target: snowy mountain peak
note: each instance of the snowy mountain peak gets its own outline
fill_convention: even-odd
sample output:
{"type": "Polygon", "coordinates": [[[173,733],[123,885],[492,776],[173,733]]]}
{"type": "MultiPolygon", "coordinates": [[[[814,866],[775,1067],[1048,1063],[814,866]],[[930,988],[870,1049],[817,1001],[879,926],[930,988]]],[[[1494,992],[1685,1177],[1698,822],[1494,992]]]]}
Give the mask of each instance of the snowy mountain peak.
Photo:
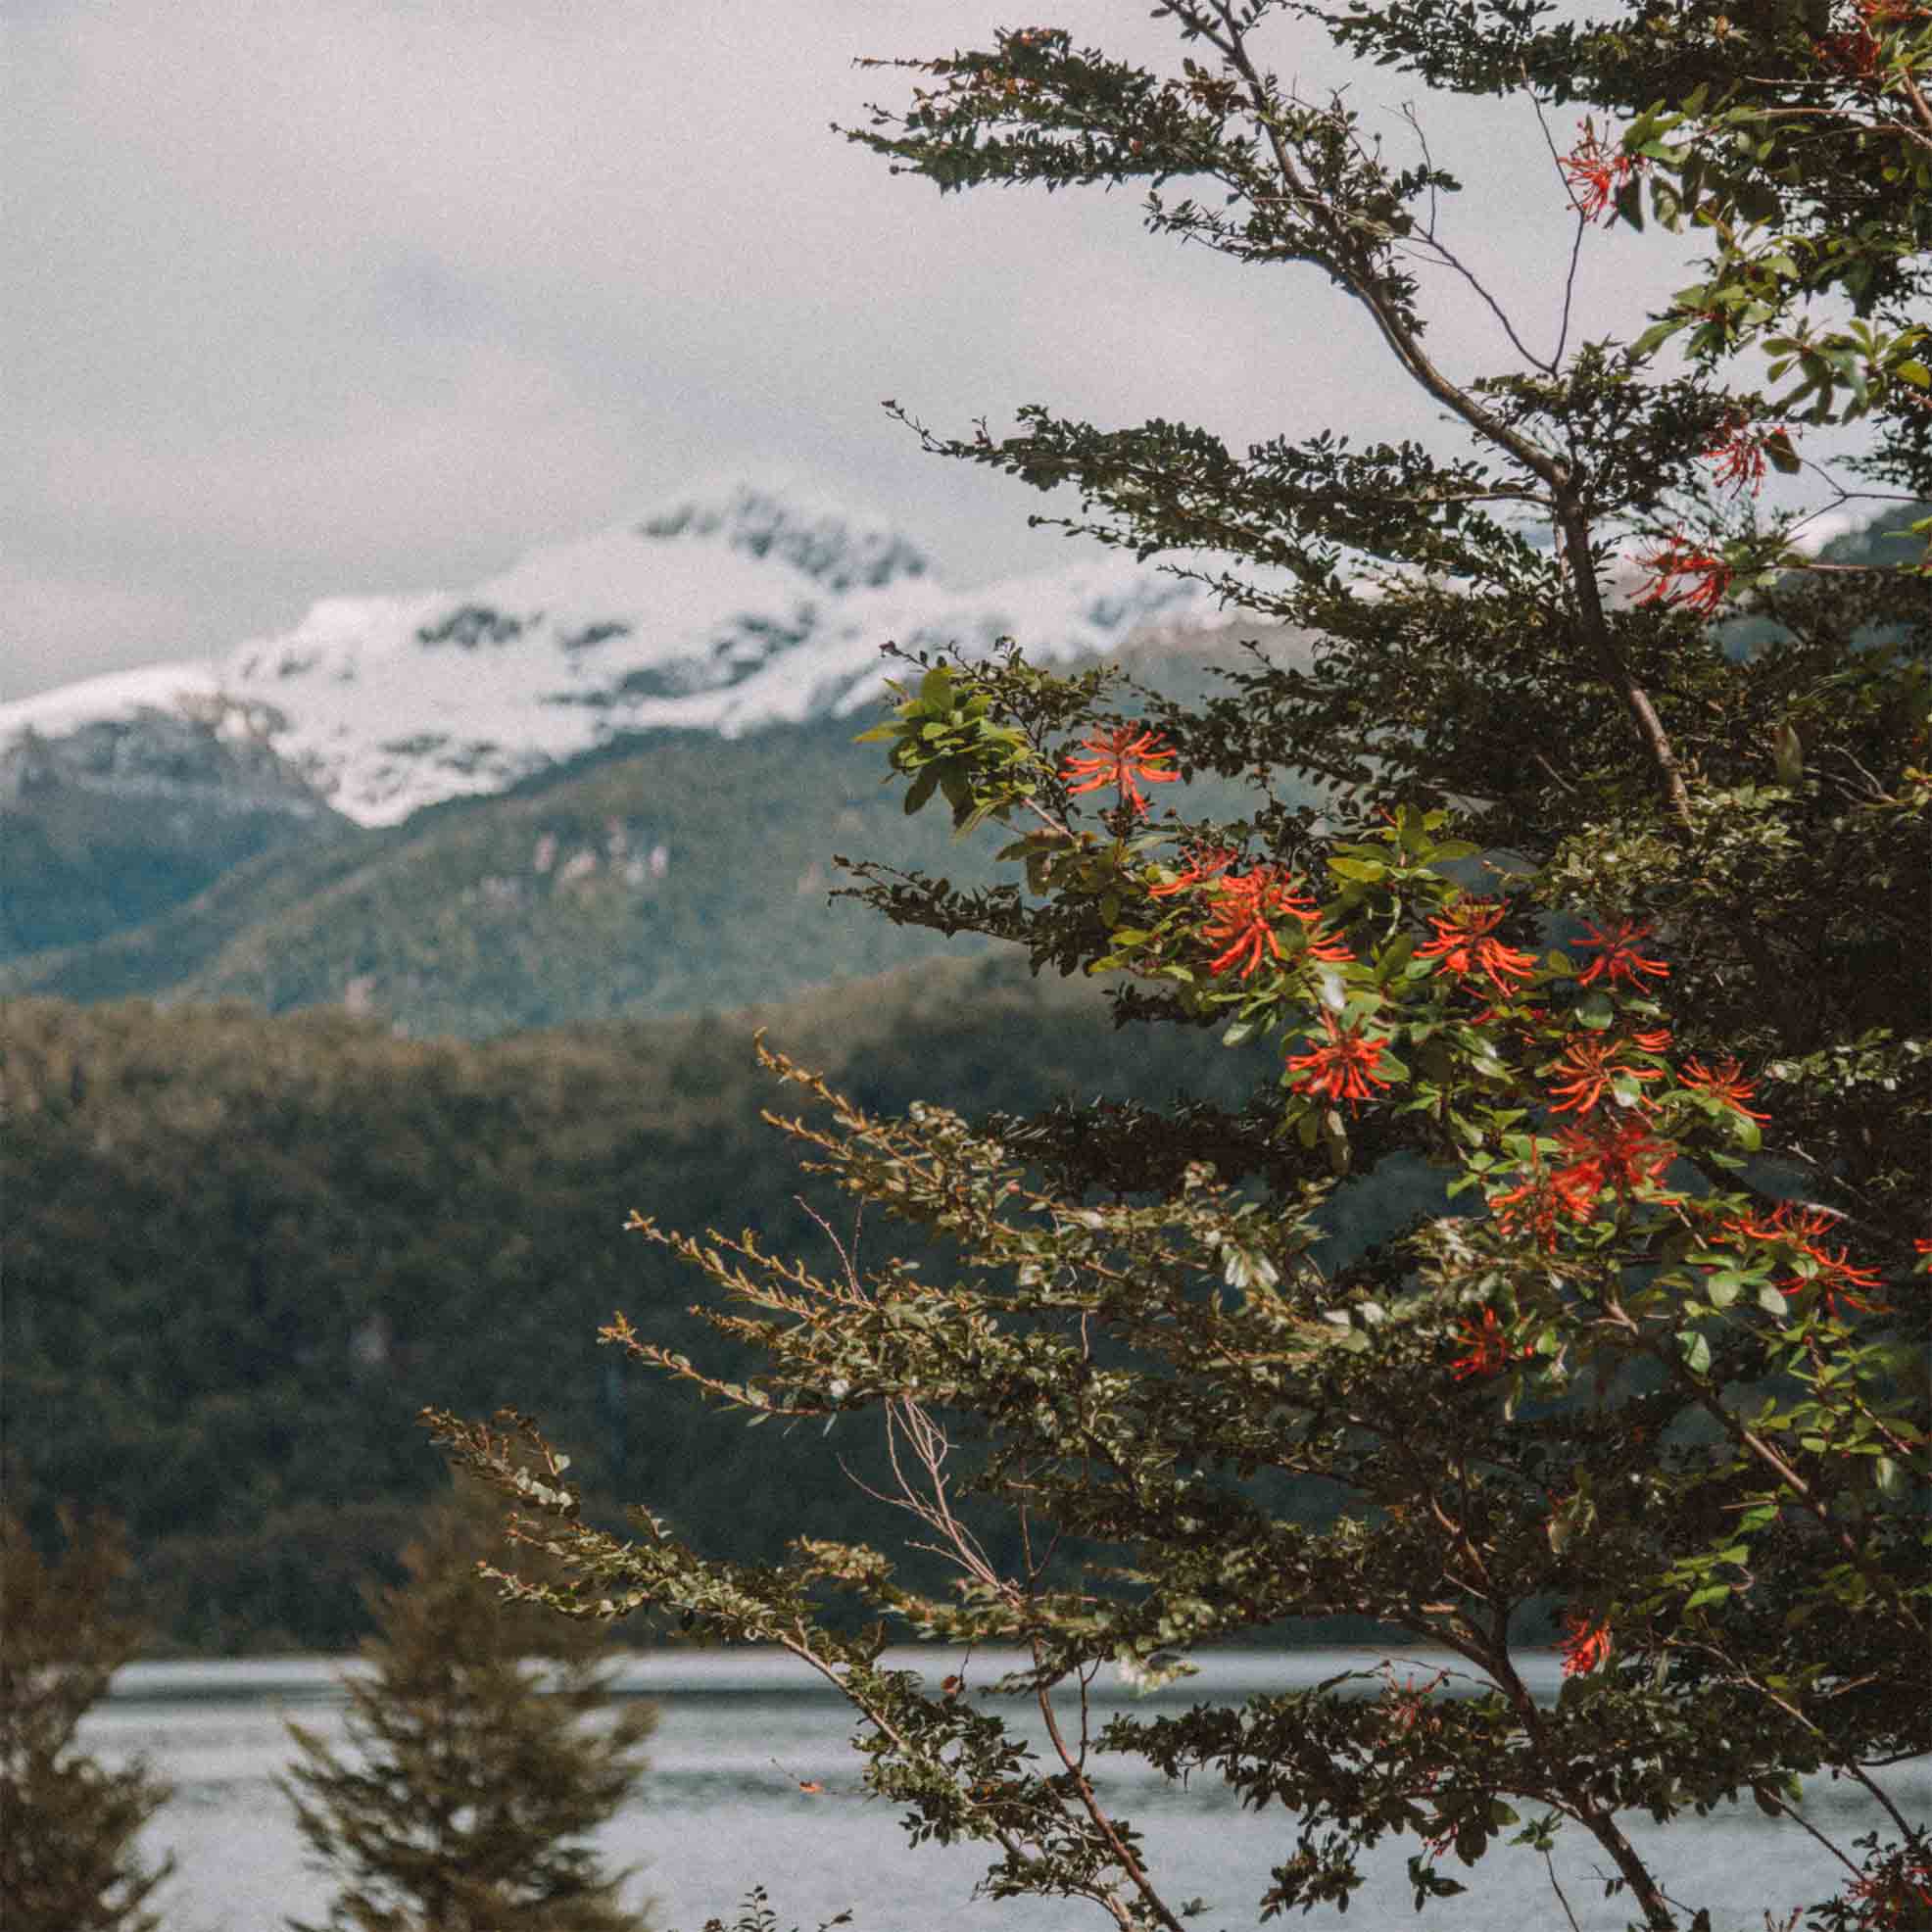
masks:
{"type": "Polygon", "coordinates": [[[696,496],[642,521],[638,534],[652,540],[713,539],[727,548],[754,557],[776,556],[833,592],[881,587],[899,578],[923,576],[931,569],[930,559],[914,544],[880,520],[840,509],[802,509],[781,496],[751,485],[737,485],[720,500],[696,496]]]}
{"type": "Polygon", "coordinates": [[[850,713],[879,695],[883,643],[982,654],[1008,634],[1043,659],[1103,653],[1148,623],[1204,622],[1208,608],[1198,587],[1149,571],[1117,554],[963,592],[947,589],[924,551],[883,517],[805,492],[733,482],[691,492],[649,515],[584,539],[542,547],[471,591],[323,599],[288,633],[251,641],[215,661],[147,667],[0,706],[0,751],[29,732],[46,739],[107,720],[194,719],[210,730],[236,719],[342,812],[365,824],[392,823],[444,798],[498,790],[619,735],[674,727],[736,734],[774,722],[850,713]]]}

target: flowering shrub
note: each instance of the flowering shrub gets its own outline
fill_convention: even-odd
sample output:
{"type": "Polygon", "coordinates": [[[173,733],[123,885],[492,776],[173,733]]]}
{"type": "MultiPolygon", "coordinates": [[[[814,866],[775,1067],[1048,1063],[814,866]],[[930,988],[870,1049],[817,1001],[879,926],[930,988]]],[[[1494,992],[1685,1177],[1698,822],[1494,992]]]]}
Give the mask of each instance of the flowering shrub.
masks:
{"type": "Polygon", "coordinates": [[[1646,1932],[1712,1923],[1628,1830],[1749,1796],[1818,1854],[1812,1897],[1782,1904],[1822,1929],[1905,1922],[1929,1851],[1894,1768],[1932,1744],[1921,1667],[1932,1636],[1927,1288],[1932,625],[1918,555],[1858,565],[1811,557],[1767,482],[1798,469],[1788,423],[1832,424],[1866,481],[1931,500],[1921,313],[1932,189],[1922,93],[1932,46],[1920,18],[1840,5],[1831,31],[1871,35],[1878,54],[1848,65],[1788,9],[1633,11],[1598,27],[1403,0],[1328,16],[1338,44],[1459,89],[1589,102],[1602,117],[1544,181],[1585,226],[1606,213],[1715,239],[1706,274],[1636,339],[1538,352],[1511,316],[1509,364],[1466,382],[1433,359],[1417,262],[1474,276],[1434,225],[1453,179],[1425,153],[1396,168],[1336,100],[1309,101],[1266,72],[1257,50],[1271,5],[1169,0],[1184,52],[1164,75],[1037,27],[903,69],[912,96],[853,137],[946,191],[993,182],[1145,182],[1148,225],[1250,263],[1309,265],[1350,293],[1431,420],[1448,415],[1470,455],[1318,435],[1245,450],[1167,420],[1107,432],[1029,406],[1013,437],[920,435],[931,450],[1082,496],[1074,529],[1147,556],[1222,553],[1216,588],[1313,640],[1292,665],[1255,658],[1199,704],[1026,664],[911,660],[879,740],[916,807],[938,792],[960,828],[1000,825],[1012,883],[989,894],[859,865],[856,892],[891,917],[1025,944],[1034,963],[1109,978],[1121,1021],[1200,1028],[1254,1068],[1246,1110],[1072,1107],[1038,1121],[973,1123],[937,1105],[882,1119],[766,1051],[810,1117],[782,1123],[829,1183],[951,1245],[956,1272],[807,1264],[633,1220],[725,1295],[705,1317],[755,1368],[702,1367],[615,1319],[604,1341],[761,1422],[879,1425],[920,1540],[956,1564],[954,1591],[914,1590],[875,1549],[802,1536],[789,1565],[755,1570],[698,1553],[647,1513],[627,1542],[583,1526],[540,1436],[440,1420],[458,1453],[532,1505],[524,1529],[578,1578],[548,1599],[579,1615],[664,1617],[793,1651],[854,1705],[869,1782],[922,1838],[985,1843],[988,1892],[1087,1899],[1124,1931],[1182,1923],[1105,1774],[1107,1752],[1281,1806],[1283,1850],[1254,1908],[1345,1905],[1381,1841],[1407,1838],[1417,1906],[1454,1892],[1499,1841],[1542,1854],[1572,1833],[1646,1932]],[[1232,1707],[1091,1722],[1096,1669],[1158,1683],[1201,1647],[1348,1614],[1439,1660],[1420,1688],[1379,1669],[1232,1707]],[[1439,1177],[1434,1208],[1357,1254],[1325,1240],[1322,1207],[1336,1188],[1398,1154],[1439,1177]],[[1816,1773],[1854,1787],[1874,1834],[1847,1847],[1795,1808],[1816,1773]],[[1201,772],[1255,788],[1246,817],[1204,819],[1176,782],[1201,772]],[[1653,583],[1627,605],[1607,595],[1607,559],[1649,538],[1653,583]],[[936,1680],[881,1667],[889,1629],[942,1648],[936,1680]],[[1727,601],[1776,627],[1743,656],[1713,622],[1727,601]],[[1048,1739],[1039,1755],[1000,1715],[1001,1696],[1029,1700],[1048,1739]],[[883,1620],[858,1634],[823,1612],[849,1591],[883,1620]],[[972,1660],[997,1644],[1025,1663],[989,1686],[972,1660]],[[1523,1649],[1561,1661],[1543,1697],[1523,1649]]]}

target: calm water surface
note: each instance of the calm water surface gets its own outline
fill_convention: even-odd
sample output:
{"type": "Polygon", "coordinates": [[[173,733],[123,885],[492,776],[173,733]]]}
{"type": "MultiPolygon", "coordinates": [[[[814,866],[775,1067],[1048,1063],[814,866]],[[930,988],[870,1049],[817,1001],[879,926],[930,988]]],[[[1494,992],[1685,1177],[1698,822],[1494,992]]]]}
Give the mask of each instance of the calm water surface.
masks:
{"type": "MultiPolygon", "coordinates": [[[[1106,1932],[1098,1908],[1076,1902],[987,1902],[971,1896],[988,1859],[979,1847],[908,1847],[894,1813],[860,1789],[847,1708],[788,1658],[675,1652],[634,1661],[620,1681],[660,1706],[649,1774],[635,1802],[598,1839],[609,1865],[641,1864],[627,1899],[655,1901],[655,1926],[697,1932],[709,1914],[727,1915],[753,1882],[765,1884],[787,1929],[852,1909],[856,1932],[935,1932],[954,1925],[995,1932],[1106,1932]]],[[[309,1868],[287,1806],[271,1781],[289,1761],[284,1716],[335,1738],[341,1722],[331,1661],[131,1666],[83,1727],[85,1747],[114,1763],[143,1754],[176,1793],[149,1829],[148,1849],[175,1853],[178,1870],[164,1899],[167,1932],[270,1932],[288,1916],[320,1917],[333,1886],[309,1868]]],[[[1292,1852],[1292,1835],[1280,1811],[1249,1813],[1213,1789],[1172,1790],[1127,1762],[1098,1764],[1138,1827],[1169,1901],[1205,1900],[1202,1932],[1252,1926],[1269,1868],[1292,1852]]],[[[1633,1837],[1658,1850],[1657,1866],[1673,1896],[1713,1906],[1716,1932],[1763,1932],[1764,1910],[1783,1911],[1831,1889],[1830,1860],[1813,1839],[1746,1806],[1633,1837]]],[[[1413,1912],[1404,1868],[1414,1841],[1385,1846],[1346,1917],[1329,1912],[1284,1921],[1317,1932],[1462,1932],[1568,1926],[1538,1856],[1502,1848],[1483,1861],[1471,1894],[1413,1912]]],[[[1182,1708],[1197,1697],[1297,1688],[1374,1662],[1365,1653],[1303,1652],[1216,1656],[1200,1675],[1147,1707],[1182,1708]]],[[[1595,1846],[1573,1833],[1556,1867],[1582,1932],[1621,1932],[1628,1902],[1604,1900],[1595,1846]]],[[[1822,1783],[1808,1797],[1807,1814],[1841,1845],[1870,1824],[1868,1806],[1844,1787],[1822,1783]]],[[[1894,1794],[1910,1816],[1932,1811],[1932,1765],[1922,1763],[1895,1775],[1894,1794]]],[[[1533,1687],[1555,1691],[1554,1659],[1533,1657],[1523,1668],[1533,1687]]],[[[1100,1704],[1133,1709],[1136,1700],[1102,1680],[1100,1704]]],[[[888,1659],[942,1675],[949,1666],[910,1657],[888,1659]]],[[[999,1661],[981,1658],[975,1674],[990,1681],[999,1661]]]]}

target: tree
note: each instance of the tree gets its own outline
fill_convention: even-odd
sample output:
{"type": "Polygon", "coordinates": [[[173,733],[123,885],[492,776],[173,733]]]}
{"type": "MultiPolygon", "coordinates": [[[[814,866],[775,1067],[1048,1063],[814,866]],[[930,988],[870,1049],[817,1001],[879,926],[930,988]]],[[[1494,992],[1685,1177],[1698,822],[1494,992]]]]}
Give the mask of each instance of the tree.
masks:
{"type": "Polygon", "coordinates": [[[112,1609],[112,1594],[128,1567],[119,1526],[100,1515],[83,1525],[69,1512],[60,1518],[66,1548],[51,1565],[36,1550],[20,1517],[0,1509],[0,1915],[12,1932],[151,1932],[160,1922],[146,1903],[173,1868],[170,1858],[152,1864],[138,1856],[138,1835],[170,1794],[139,1762],[114,1772],[76,1746],[79,1723],[138,1647],[138,1632],[112,1609]]]}
{"type": "MultiPolygon", "coordinates": [[[[1928,1638],[1928,405],[1923,306],[1932,217],[1932,9],[1899,0],[1628,8],[1580,25],[1540,5],[1167,0],[1180,59],[1160,73],[1033,27],[901,71],[912,96],[851,136],[939,188],[1146,184],[1146,225],[1263,270],[1294,264],[1328,276],[1460,452],[1315,434],[1247,448],[1168,420],[1107,431],[1028,406],[1016,436],[918,434],[935,453],[1082,495],[1069,528],[1192,573],[1308,641],[1198,705],[1025,663],[912,659],[883,738],[913,808],[943,798],[962,834],[999,825],[1014,882],[983,893],[861,864],[857,891],[890,918],[1022,944],[1037,968],[1117,975],[1121,1023],[1211,1028],[1256,1068],[1247,1107],[1064,1107],[1034,1121],[873,1117],[776,1053],[765,1062],[822,1111],[782,1125],[841,1188],[956,1245],[956,1271],[812,1269],[741,1238],[694,1240],[636,1219],[723,1291],[707,1318],[756,1368],[703,1367],[612,1323],[604,1339],[760,1421],[882,1417],[920,1535],[960,1567],[950,1598],[905,1588],[878,1551],[803,1538],[786,1567],[713,1561],[645,1512],[629,1544],[590,1529],[547,1481],[521,1532],[570,1573],[529,1593],[576,1615],[670,1614],[795,1650],[857,1707],[872,1788],[906,1805],[914,1835],[989,1842],[990,1890],[1089,1898],[1122,1928],[1180,1923],[1089,1754],[1095,1745],[1285,1808],[1289,1847],[1257,1909],[1345,1904],[1373,1846],[1407,1838],[1417,1906],[1461,1888],[1488,1850],[1585,1833],[1649,1932],[1715,1923],[1627,1830],[1742,1798],[1818,1839],[1819,1898],[1790,1904],[1816,1928],[1928,1923],[1932,1852],[1888,1770],[1932,1744],[1923,1673],[1928,1638]],[[1287,14],[1437,89],[1529,98],[1549,137],[1538,169],[1588,249],[1600,221],[1687,233],[1711,249],[1703,274],[1634,338],[1572,340],[1569,283],[1535,330],[1494,301],[1449,225],[1457,182],[1423,144],[1404,162],[1370,141],[1343,97],[1305,98],[1262,65],[1269,18],[1287,14]],[[1313,1691],[1087,1729],[1087,1685],[1103,1660],[1160,1674],[1198,1646],[1347,1613],[1442,1656],[1429,1684],[1361,1671],[1313,1691]],[[878,1667],[886,1627],[962,1647],[1016,1644],[1050,1742],[1045,1763],[960,1687],[878,1667]],[[1434,1165],[1441,1206],[1357,1258],[1324,1251],[1318,1211],[1336,1186],[1399,1154],[1434,1165]],[[1475,287],[1501,326],[1498,365],[1459,373],[1433,348],[1424,297],[1435,270],[1475,287]],[[1811,555],[1807,517],[1860,501],[1890,506],[1894,562],[1811,555]],[[1853,1781],[1876,1828],[1848,1846],[1796,1811],[1805,1778],[1853,1781]],[[1254,785],[1246,817],[1201,823],[1180,783],[1203,771],[1254,785]],[[1518,1647],[1554,1630],[1564,1657],[1560,1696],[1535,1696],[1518,1647]],[[825,1611],[850,1591],[885,1619],[854,1635],[825,1611]],[[1283,1485],[1332,1502],[1324,1521],[1283,1507],[1283,1485]],[[1052,1688],[1078,1695],[1079,1730],[1056,1720],[1052,1688]],[[1726,627],[1740,615],[1770,620],[1748,650],[1726,627]]],[[[437,1417],[459,1457],[504,1483],[542,1438],[437,1417]]]]}
{"type": "Polygon", "coordinates": [[[606,1877],[582,1838],[618,1811],[644,1770],[639,1748],[654,1724],[654,1711],[635,1704],[608,1717],[608,1683],[594,1631],[505,1607],[479,1566],[497,1541],[488,1510],[474,1497],[448,1500],[427,1515],[422,1536],[404,1552],[405,1584],[371,1595],[378,1630],[362,1645],[367,1674],[347,1677],[346,1755],[296,1722],[287,1727],[302,1756],[283,1786],[316,1862],[345,1876],[326,1924],[359,1932],[637,1932],[646,1921],[619,1903],[628,1871],[606,1877]]]}

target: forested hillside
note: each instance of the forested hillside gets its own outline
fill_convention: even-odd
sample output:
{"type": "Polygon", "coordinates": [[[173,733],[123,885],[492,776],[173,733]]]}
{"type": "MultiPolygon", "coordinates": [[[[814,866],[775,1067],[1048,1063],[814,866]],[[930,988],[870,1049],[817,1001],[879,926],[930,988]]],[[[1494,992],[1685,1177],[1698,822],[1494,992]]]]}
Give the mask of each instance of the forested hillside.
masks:
{"type": "MultiPolygon", "coordinates": [[[[481,1043],[408,1040],[338,1010],[271,1019],[246,1007],[11,1001],[4,1013],[9,1132],[4,1156],[8,1455],[30,1454],[25,1489],[42,1523],[63,1497],[123,1514],[139,1549],[143,1606],[174,1646],[210,1650],[341,1644],[362,1626],[357,1585],[398,1547],[413,1505],[441,1476],[413,1420],[425,1402],[481,1415],[513,1398],[571,1447],[599,1503],[640,1491],[713,1543],[772,1555],[808,1506],[817,1534],[853,1528],[866,1508],[828,1454],[805,1462],[819,1486],[809,1497],[769,1480],[763,1438],[654,1386],[596,1343],[596,1328],[621,1306],[646,1334],[696,1341],[685,1308],[698,1285],[620,1229],[633,1206],[687,1227],[755,1228],[774,1244],[823,1251],[787,1148],[756,1117],[777,1096],[751,1060],[753,1027],[864,1102],[891,1109],[931,1094],[1025,1112],[1064,1094],[1167,1097],[1182,1084],[1234,1099],[1274,1070],[1266,1053],[1226,1050],[1211,1034],[1113,1030],[1097,993],[983,961],[952,961],[815,994],[780,1010],[557,1031],[481,1043]]],[[[898,1232],[855,1230],[838,1201],[822,1202],[833,1228],[878,1257],[905,1245],[898,1232]]]]}
{"type": "MultiPolygon", "coordinates": [[[[188,1000],[243,999],[270,1013],[344,1004],[415,1035],[484,1036],[630,1014],[670,1014],[740,1006],[929,957],[942,942],[922,929],[893,927],[830,894],[841,882],[834,854],[870,857],[977,882],[989,876],[990,844],[952,841],[942,823],[905,817],[875,747],[852,743],[865,717],[778,726],[737,740],[685,730],[621,741],[496,797],[448,802],[387,829],[331,825],[333,835],[250,858],[146,923],[83,945],[27,955],[0,967],[0,991],[45,994],[87,1002],[137,996],[188,1000]]],[[[1147,666],[1164,690],[1196,688],[1206,674],[1206,659],[1173,655],[1147,666]]],[[[18,899],[35,891],[31,852],[18,843],[8,857],[9,893],[18,899]]]]}

